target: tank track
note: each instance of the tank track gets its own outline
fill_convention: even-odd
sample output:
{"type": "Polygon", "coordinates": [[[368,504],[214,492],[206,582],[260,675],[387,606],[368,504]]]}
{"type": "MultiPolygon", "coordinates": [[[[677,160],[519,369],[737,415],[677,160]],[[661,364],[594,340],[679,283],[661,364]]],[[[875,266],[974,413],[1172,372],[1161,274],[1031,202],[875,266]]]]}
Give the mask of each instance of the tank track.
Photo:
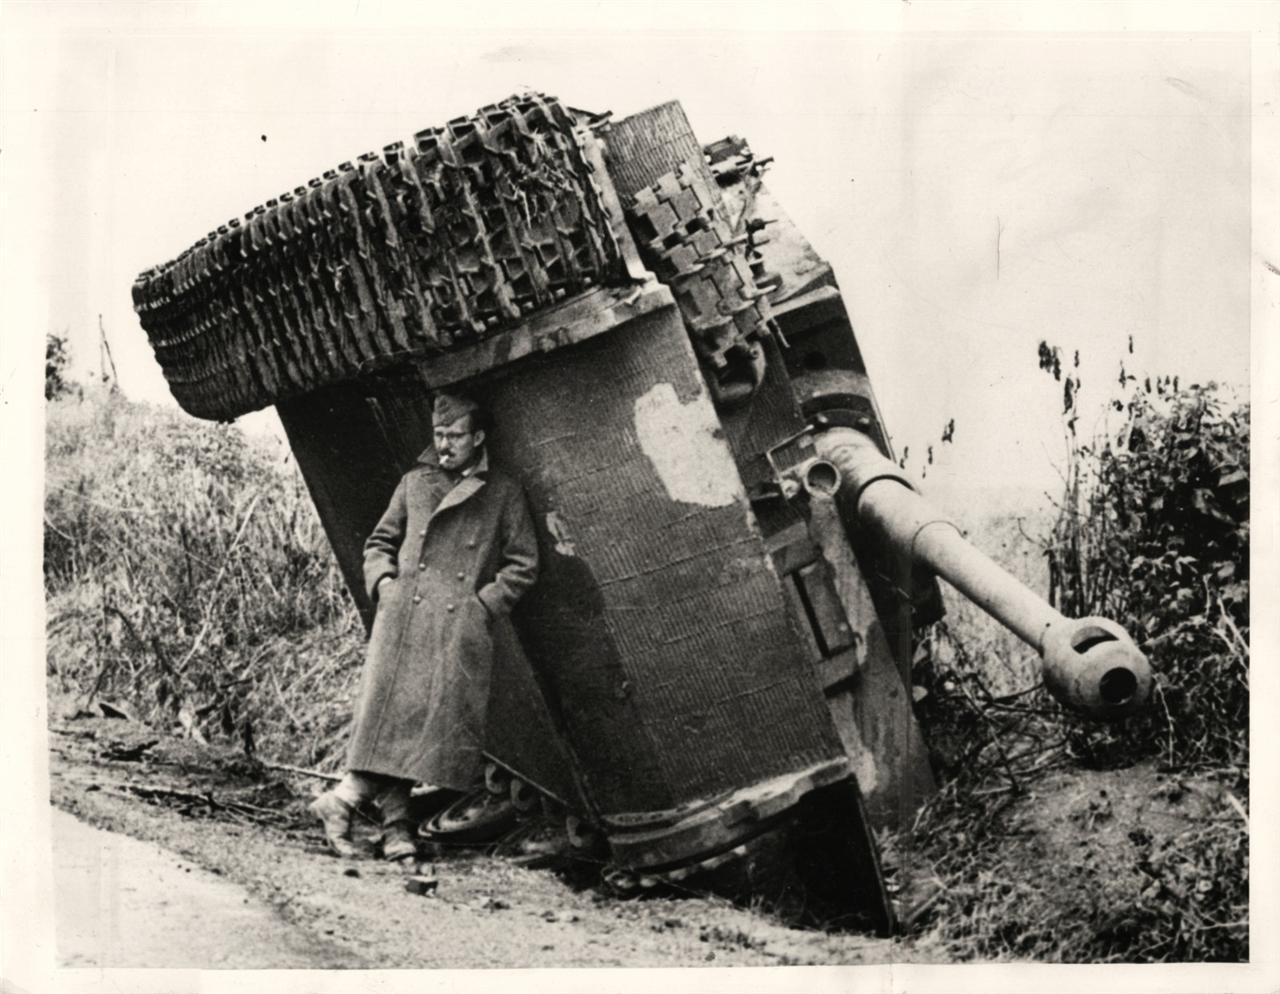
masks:
{"type": "Polygon", "coordinates": [[[764,361],[762,342],[775,330],[766,290],[757,287],[746,251],[747,235],[734,237],[727,222],[717,211],[717,198],[691,166],[685,163],[635,194],[626,216],[643,261],[672,292],[717,403],[732,403],[748,397],[761,380],[764,361]]]}
{"type": "Polygon", "coordinates": [[[598,284],[627,282],[623,253],[614,235],[588,145],[596,140],[555,98],[527,93],[417,133],[409,146],[400,141],[341,165],[223,225],[173,260],[139,275],[133,286],[133,303],[177,401],[194,416],[225,420],[405,358],[465,344],[521,321],[525,315],[598,284]]]}

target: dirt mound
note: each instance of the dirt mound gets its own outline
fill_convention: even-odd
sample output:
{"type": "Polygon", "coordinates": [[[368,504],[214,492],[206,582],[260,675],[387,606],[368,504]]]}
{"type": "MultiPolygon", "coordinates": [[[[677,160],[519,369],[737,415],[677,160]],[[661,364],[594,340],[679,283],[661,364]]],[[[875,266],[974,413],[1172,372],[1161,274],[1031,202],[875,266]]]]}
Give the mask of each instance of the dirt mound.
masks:
{"type": "Polygon", "coordinates": [[[959,958],[1035,959],[1041,961],[1144,961],[1177,957],[1194,943],[1201,949],[1206,931],[1240,929],[1239,941],[1247,936],[1247,822],[1243,805],[1228,786],[1205,776],[1195,777],[1165,772],[1150,762],[1126,769],[1094,770],[1075,768],[1053,770],[994,807],[988,824],[957,826],[945,844],[950,852],[940,857],[936,844],[911,867],[909,887],[930,901],[916,926],[947,944],[959,958]]]}

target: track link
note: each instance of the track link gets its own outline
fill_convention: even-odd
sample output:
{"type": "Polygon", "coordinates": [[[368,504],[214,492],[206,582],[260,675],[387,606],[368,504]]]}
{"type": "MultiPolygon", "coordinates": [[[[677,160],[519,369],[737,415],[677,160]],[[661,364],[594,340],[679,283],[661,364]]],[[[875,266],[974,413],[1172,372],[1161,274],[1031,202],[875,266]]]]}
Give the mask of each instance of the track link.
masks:
{"type": "Polygon", "coordinates": [[[589,145],[596,140],[554,97],[525,93],[416,134],[411,143],[397,142],[343,164],[217,228],[173,260],[139,275],[133,287],[133,302],[176,399],[191,415],[225,420],[402,359],[465,344],[515,324],[529,314],[593,286],[628,281],[623,252],[614,234],[589,145]]]}

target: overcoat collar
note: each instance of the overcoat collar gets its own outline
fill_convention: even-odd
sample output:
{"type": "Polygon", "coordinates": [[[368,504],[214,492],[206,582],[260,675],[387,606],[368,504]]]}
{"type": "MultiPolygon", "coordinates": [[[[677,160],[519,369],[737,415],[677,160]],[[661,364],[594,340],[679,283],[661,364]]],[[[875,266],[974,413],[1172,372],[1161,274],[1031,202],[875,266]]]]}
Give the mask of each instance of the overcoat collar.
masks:
{"type": "MultiPolygon", "coordinates": [[[[461,477],[445,495],[431,514],[431,518],[450,508],[458,506],[473,496],[484,487],[489,468],[487,450],[482,450],[480,458],[467,475],[461,477]]],[[[420,455],[418,462],[431,468],[444,476],[445,471],[440,468],[433,448],[429,448],[420,455]]]]}
{"type": "Polygon", "coordinates": [[[480,476],[487,474],[489,469],[487,450],[482,447],[480,456],[475,464],[463,472],[463,477],[480,476]]]}

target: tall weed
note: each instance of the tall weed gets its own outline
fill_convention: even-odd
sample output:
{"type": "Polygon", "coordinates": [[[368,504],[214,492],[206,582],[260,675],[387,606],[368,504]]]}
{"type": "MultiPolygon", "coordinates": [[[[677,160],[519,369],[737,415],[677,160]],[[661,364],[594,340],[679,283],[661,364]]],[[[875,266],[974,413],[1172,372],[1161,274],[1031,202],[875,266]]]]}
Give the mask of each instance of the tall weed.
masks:
{"type": "Polygon", "coordinates": [[[47,598],[50,677],[65,689],[128,703],[141,719],[165,726],[176,723],[193,736],[237,736],[249,745],[271,743],[296,758],[319,760],[333,750],[333,711],[357,669],[362,630],[302,481],[281,447],[250,442],[236,427],[194,421],[176,412],[133,403],[117,393],[89,389],[82,398],[66,397],[49,402],[47,424],[44,571],[47,598]],[[332,686],[317,695],[314,675],[324,674],[332,686]],[[304,686],[313,698],[298,696],[304,686]]]}

